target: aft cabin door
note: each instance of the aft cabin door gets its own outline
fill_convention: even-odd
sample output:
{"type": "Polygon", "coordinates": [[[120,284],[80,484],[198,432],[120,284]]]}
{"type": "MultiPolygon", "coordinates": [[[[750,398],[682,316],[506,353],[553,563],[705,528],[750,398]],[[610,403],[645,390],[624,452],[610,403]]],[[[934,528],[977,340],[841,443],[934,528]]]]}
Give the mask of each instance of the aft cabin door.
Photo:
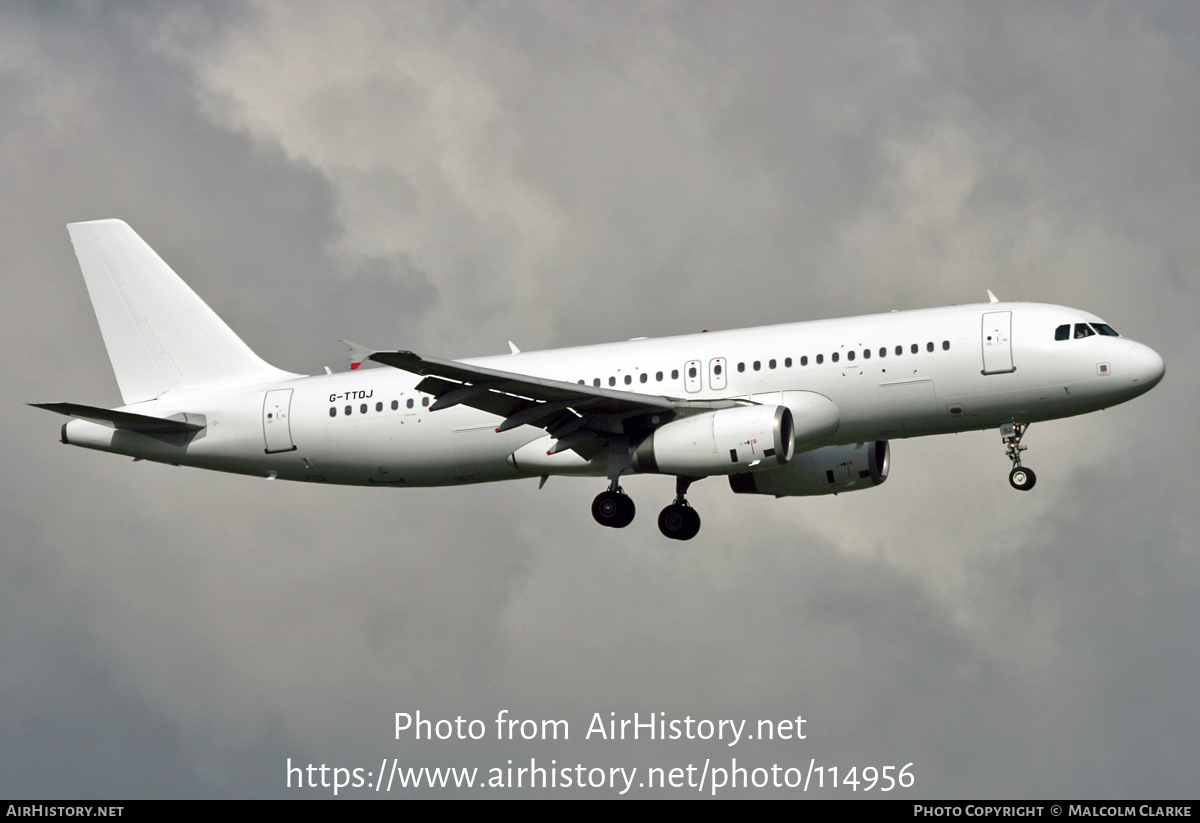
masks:
{"type": "Polygon", "coordinates": [[[266,454],[296,450],[290,431],[290,405],[293,389],[272,390],[266,393],[263,410],[263,423],[266,454]]]}
{"type": "Polygon", "coordinates": [[[982,327],[982,340],[983,374],[1007,373],[1015,371],[1012,360],[1011,339],[1011,310],[1002,312],[991,312],[983,314],[982,327]]]}

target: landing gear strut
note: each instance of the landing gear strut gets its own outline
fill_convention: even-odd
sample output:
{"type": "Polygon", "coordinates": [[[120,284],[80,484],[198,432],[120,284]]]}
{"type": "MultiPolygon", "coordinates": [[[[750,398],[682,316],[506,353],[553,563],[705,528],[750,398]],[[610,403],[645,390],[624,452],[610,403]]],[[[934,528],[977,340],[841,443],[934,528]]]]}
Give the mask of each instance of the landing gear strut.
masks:
{"type": "Polygon", "coordinates": [[[594,499],[592,506],[592,513],[595,520],[601,525],[616,528],[623,528],[629,525],[634,518],[636,511],[635,504],[619,485],[618,481],[615,477],[611,482],[608,490],[601,493],[594,499]]]}
{"type": "Polygon", "coordinates": [[[608,477],[610,481],[608,490],[597,495],[592,504],[592,513],[595,520],[601,525],[614,528],[623,528],[629,525],[635,517],[636,508],[632,499],[628,497],[619,484],[621,474],[629,467],[630,461],[629,443],[627,438],[621,438],[610,443],[608,449],[608,477]]]}
{"type": "Polygon", "coordinates": [[[1000,428],[1002,440],[1006,447],[1006,454],[1013,464],[1009,477],[1010,484],[1016,489],[1023,491],[1027,491],[1033,488],[1036,482],[1036,474],[1031,470],[1021,465],[1020,453],[1029,447],[1019,444],[1029,424],[1017,423],[1005,423],[1000,428]]]}
{"type": "Polygon", "coordinates": [[[690,540],[698,533],[701,523],[699,515],[686,500],[686,492],[691,483],[698,479],[689,477],[676,477],[676,496],[674,502],[663,509],[658,518],[658,524],[661,532],[668,538],[680,540],[690,540]]]}

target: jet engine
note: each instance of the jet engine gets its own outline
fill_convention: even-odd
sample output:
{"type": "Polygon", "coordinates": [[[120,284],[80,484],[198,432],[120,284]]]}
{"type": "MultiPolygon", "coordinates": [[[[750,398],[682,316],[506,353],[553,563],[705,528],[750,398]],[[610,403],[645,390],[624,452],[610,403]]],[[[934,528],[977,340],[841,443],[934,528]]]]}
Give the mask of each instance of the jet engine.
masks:
{"type": "Polygon", "coordinates": [[[784,466],[792,456],[794,449],[794,427],[791,410],[785,406],[751,405],[718,410],[679,418],[660,427],[638,445],[633,457],[633,466],[636,471],[696,477],[753,472],[784,466]]]}
{"type": "Polygon", "coordinates": [[[786,465],[767,471],[730,475],[730,486],[735,493],[773,495],[777,497],[826,495],[871,488],[884,482],[889,474],[890,450],[888,441],[873,441],[863,443],[825,447],[797,454],[786,465]]]}

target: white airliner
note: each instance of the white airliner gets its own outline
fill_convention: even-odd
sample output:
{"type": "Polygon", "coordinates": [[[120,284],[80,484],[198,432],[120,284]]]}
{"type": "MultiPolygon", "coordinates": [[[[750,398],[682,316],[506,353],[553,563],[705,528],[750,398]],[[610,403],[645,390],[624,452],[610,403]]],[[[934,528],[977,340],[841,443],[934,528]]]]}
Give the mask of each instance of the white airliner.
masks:
{"type": "Polygon", "coordinates": [[[889,476],[889,439],[1000,427],[1015,489],[1032,489],[1036,475],[1021,463],[1021,438],[1030,423],[1105,409],[1147,392],[1164,377],[1164,360],[1151,348],[1123,337],[1097,317],[1071,307],[1029,303],[992,302],[542,351],[451,361],[403,351],[376,351],[351,343],[352,370],[312,376],[284,372],[262,361],[124,221],[103,220],[67,226],[125,405],[112,410],[69,403],[33,404],[75,418],[62,426],[62,443],[171,464],[313,483],[398,487],[452,485],[568,474],[607,478],[608,488],[596,497],[591,510],[599,524],[620,528],[632,522],[636,508],[618,482],[625,473],[655,473],[676,477],[675,498],[658,516],[665,536],[686,541],[697,534],[701,519],[685,498],[690,483],[707,476],[727,476],[733,492],[781,497],[833,494],[877,486],[889,476]],[[368,360],[390,368],[356,368],[368,360]]]}

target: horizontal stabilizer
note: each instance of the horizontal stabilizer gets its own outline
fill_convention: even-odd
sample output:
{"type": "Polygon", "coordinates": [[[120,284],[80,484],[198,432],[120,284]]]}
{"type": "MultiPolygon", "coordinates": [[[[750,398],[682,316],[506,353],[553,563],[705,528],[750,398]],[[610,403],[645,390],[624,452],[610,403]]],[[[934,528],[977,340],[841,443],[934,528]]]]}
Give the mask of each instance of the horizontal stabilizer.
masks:
{"type": "Polygon", "coordinates": [[[34,403],[29,405],[66,415],[112,426],[115,428],[156,435],[183,434],[193,433],[205,428],[206,423],[187,422],[187,418],[205,420],[201,415],[179,415],[182,419],[168,419],[71,403],[34,403]]]}

